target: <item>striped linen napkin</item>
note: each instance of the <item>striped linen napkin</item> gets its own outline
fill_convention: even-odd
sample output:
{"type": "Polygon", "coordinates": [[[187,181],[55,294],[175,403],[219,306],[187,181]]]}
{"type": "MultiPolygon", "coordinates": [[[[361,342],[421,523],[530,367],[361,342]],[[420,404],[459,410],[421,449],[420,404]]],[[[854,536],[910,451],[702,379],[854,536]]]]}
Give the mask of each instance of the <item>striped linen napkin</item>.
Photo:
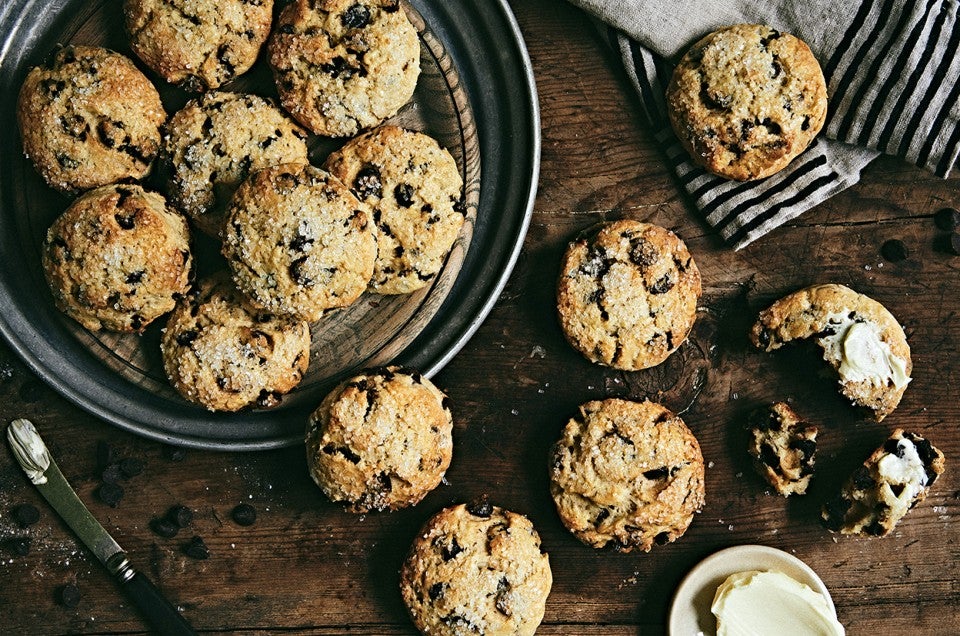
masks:
{"type": "Polygon", "coordinates": [[[960,27],[957,0],[863,0],[851,2],[828,0],[769,2],[754,0],[568,0],[602,20],[610,43],[622,58],[646,116],[682,185],[704,218],[737,250],[858,181],[861,169],[880,153],[895,155],[946,178],[960,152],[960,27]],[[821,64],[828,85],[829,107],[826,124],[815,142],[785,169],[766,179],[753,182],[737,182],[714,176],[693,163],[673,133],[666,114],[665,93],[676,60],[699,38],[718,28],[737,23],[764,23],[805,40],[821,64]]]}

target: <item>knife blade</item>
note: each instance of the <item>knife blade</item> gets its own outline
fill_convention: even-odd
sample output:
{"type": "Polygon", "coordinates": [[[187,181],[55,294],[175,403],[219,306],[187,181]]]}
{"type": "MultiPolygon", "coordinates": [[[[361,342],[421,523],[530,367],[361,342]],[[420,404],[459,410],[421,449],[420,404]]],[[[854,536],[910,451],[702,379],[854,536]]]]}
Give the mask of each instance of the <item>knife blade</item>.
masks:
{"type": "Polygon", "coordinates": [[[50,505],[115,578],[154,629],[160,634],[174,636],[196,634],[193,628],[148,579],[132,567],[121,547],[89,511],[66,480],[33,424],[27,419],[16,419],[8,425],[7,438],[16,459],[31,481],[50,505]]]}

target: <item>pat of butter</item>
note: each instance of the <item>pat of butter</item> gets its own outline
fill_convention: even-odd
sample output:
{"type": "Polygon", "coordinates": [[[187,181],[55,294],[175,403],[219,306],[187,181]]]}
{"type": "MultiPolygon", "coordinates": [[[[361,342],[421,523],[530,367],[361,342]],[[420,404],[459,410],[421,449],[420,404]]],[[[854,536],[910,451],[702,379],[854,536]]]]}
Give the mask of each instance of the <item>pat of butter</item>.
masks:
{"type": "Polygon", "coordinates": [[[796,636],[843,636],[845,632],[823,595],[783,573],[774,571],[745,571],[730,575],[717,589],[711,609],[717,620],[717,636],[768,636],[772,634],[789,633],[796,636]]]}
{"type": "Polygon", "coordinates": [[[848,313],[841,313],[828,316],[827,323],[832,333],[821,336],[818,340],[824,351],[824,358],[835,364],[842,380],[855,382],[866,381],[879,387],[891,383],[898,389],[905,387],[910,381],[906,368],[906,362],[894,354],[887,343],[882,340],[878,326],[870,322],[857,322],[849,318],[848,313]]]}

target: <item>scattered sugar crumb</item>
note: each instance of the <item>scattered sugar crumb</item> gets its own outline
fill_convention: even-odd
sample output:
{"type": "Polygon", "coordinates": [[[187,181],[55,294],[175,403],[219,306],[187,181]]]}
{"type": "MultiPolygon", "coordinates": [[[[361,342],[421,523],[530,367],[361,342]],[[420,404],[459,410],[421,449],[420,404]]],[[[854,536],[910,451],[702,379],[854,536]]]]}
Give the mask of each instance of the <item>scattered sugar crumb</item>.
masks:
{"type": "Polygon", "coordinates": [[[713,461],[709,461],[707,465],[707,469],[712,468],[716,465],[715,464],[713,461]]]}

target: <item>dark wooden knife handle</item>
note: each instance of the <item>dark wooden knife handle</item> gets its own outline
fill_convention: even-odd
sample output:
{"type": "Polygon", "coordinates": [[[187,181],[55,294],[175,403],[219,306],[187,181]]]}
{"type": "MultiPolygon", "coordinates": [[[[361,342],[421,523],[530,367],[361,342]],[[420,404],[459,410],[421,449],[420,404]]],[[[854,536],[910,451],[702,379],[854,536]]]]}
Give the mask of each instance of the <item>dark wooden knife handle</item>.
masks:
{"type": "Polygon", "coordinates": [[[121,584],[128,596],[146,620],[149,626],[157,633],[163,636],[179,636],[196,635],[195,631],[171,603],[167,600],[150,580],[140,573],[135,571],[133,576],[121,584]]]}

